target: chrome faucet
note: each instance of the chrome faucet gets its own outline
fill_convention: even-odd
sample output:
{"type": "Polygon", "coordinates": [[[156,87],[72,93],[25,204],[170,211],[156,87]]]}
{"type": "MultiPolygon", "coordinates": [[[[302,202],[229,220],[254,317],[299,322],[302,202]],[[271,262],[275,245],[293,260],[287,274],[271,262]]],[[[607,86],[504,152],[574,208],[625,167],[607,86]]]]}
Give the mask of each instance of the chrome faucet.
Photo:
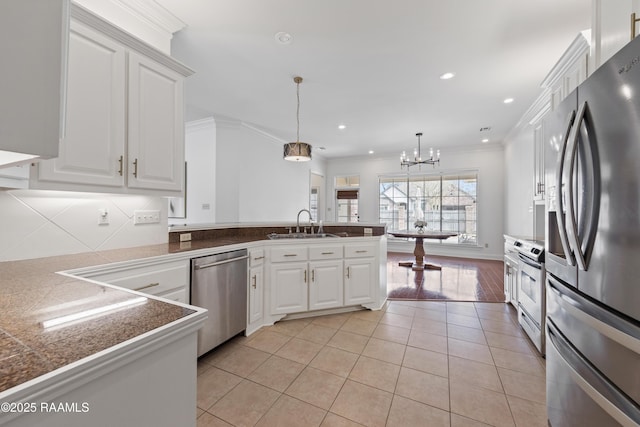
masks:
{"type": "Polygon", "coordinates": [[[307,212],[309,216],[309,222],[311,226],[311,220],[312,220],[310,211],[306,209],[302,209],[298,212],[297,216],[297,220],[296,233],[300,233],[300,214],[303,212],[307,212]]]}

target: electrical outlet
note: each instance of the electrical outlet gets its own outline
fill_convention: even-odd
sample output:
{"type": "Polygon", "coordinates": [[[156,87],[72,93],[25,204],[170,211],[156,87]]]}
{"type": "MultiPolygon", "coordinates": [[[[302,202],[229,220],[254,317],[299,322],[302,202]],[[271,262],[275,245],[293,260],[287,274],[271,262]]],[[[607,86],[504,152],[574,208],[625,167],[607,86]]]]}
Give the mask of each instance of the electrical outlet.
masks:
{"type": "Polygon", "coordinates": [[[178,236],[180,237],[180,242],[184,242],[191,241],[191,233],[182,233],[178,236]]]}
{"type": "Polygon", "coordinates": [[[363,231],[364,236],[372,236],[373,232],[372,228],[364,228],[363,231]]]}
{"type": "Polygon", "coordinates": [[[109,221],[108,212],[106,208],[100,208],[102,209],[98,209],[99,215],[98,221],[98,225],[108,225],[109,221]]]}
{"type": "Polygon", "coordinates": [[[160,210],[135,210],[134,213],[134,225],[143,224],[155,224],[160,223],[160,210]]]}

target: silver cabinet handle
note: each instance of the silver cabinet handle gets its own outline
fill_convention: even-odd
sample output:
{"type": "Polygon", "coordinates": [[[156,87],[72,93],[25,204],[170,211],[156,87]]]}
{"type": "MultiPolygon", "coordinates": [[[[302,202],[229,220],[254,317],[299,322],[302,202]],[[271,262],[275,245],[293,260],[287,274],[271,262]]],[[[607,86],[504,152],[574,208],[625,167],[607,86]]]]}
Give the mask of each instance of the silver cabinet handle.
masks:
{"type": "Polygon", "coordinates": [[[284,257],[295,257],[299,255],[296,254],[284,254],[284,257]]]}
{"type": "Polygon", "coordinates": [[[123,174],[123,156],[122,154],[119,158],[118,163],[119,161],[119,168],[118,172],[119,176],[122,176],[123,174]]]}
{"type": "Polygon", "coordinates": [[[137,178],[138,174],[138,159],[136,158],[133,163],[134,168],[133,175],[133,176],[137,178]]]}
{"type": "Polygon", "coordinates": [[[253,260],[260,260],[265,258],[264,256],[261,256],[253,258],[253,260]]]}
{"type": "Polygon", "coordinates": [[[347,267],[347,271],[346,269],[347,272],[346,277],[349,278],[350,278],[350,267],[347,267]]]}
{"type": "Polygon", "coordinates": [[[252,286],[255,290],[256,289],[257,283],[257,277],[255,274],[252,278],[253,284],[252,282],[252,286]]]}
{"type": "Polygon", "coordinates": [[[161,284],[158,282],[154,282],[156,283],[151,283],[147,285],[138,288],[132,289],[135,291],[140,291],[146,289],[147,289],[158,286],[161,284]]]}
{"type": "Polygon", "coordinates": [[[331,255],[335,253],[333,252],[323,252],[320,254],[325,255],[331,255]]]}
{"type": "Polygon", "coordinates": [[[307,270],[304,270],[304,283],[307,283],[307,270]]]}
{"type": "Polygon", "coordinates": [[[369,251],[365,250],[356,250],[356,253],[366,253],[369,251]]]}
{"type": "Polygon", "coordinates": [[[314,268],[311,272],[311,281],[314,282],[315,280],[315,270],[314,268]]]}

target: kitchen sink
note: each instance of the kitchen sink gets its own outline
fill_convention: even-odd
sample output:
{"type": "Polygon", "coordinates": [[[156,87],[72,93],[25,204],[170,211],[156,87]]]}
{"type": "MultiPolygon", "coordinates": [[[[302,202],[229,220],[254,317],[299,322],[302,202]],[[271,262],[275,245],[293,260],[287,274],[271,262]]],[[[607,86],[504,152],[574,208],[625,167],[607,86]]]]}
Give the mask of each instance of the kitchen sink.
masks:
{"type": "Polygon", "coordinates": [[[266,236],[271,240],[288,239],[304,239],[317,238],[321,238],[340,237],[336,235],[328,233],[318,233],[314,234],[302,233],[285,233],[281,234],[275,233],[271,233],[266,236]]]}

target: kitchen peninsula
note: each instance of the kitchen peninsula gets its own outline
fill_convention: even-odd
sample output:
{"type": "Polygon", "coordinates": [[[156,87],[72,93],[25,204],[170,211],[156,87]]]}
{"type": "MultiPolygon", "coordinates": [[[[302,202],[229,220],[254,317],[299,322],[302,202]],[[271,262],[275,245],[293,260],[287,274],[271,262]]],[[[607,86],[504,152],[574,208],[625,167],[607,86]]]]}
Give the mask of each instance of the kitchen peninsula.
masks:
{"type": "MultiPolygon", "coordinates": [[[[0,402],[12,404],[13,411],[0,412],[0,426],[60,426],[101,425],[108,420],[109,425],[195,425],[196,334],[207,314],[205,310],[188,305],[188,288],[179,299],[168,293],[137,292],[127,285],[90,277],[92,273],[121,270],[132,271],[143,267],[155,274],[167,263],[187,265],[192,258],[242,248],[265,254],[260,267],[268,274],[272,260],[271,249],[293,248],[310,250],[308,264],[314,267],[313,254],[328,246],[340,248],[340,257],[330,261],[345,268],[349,276],[357,276],[362,265],[369,266],[366,286],[354,288],[359,292],[365,290],[364,294],[348,293],[332,310],[348,310],[380,307],[386,299],[386,284],[380,270],[386,263],[386,240],[384,226],[325,226],[325,231],[341,237],[268,240],[267,233],[285,233],[284,225],[237,225],[212,226],[202,229],[174,227],[166,244],[0,263],[2,274],[0,278],[0,358],[2,362],[0,382],[0,402]],[[49,403],[69,405],[74,413],[52,413],[44,411],[49,403]],[[169,400],[173,403],[164,410],[156,402],[169,400]],[[190,234],[191,241],[180,241],[180,234],[190,234]],[[78,320],[69,316],[83,312],[78,320]]],[[[260,296],[248,302],[260,304],[261,317],[248,319],[247,334],[292,314],[314,315],[313,307],[307,307],[306,313],[276,312],[272,309],[274,283],[266,273],[264,283],[250,288],[260,291],[260,296]]],[[[250,271],[255,272],[256,265],[250,264],[250,271]]],[[[314,312],[326,314],[327,309],[314,312]]]]}

